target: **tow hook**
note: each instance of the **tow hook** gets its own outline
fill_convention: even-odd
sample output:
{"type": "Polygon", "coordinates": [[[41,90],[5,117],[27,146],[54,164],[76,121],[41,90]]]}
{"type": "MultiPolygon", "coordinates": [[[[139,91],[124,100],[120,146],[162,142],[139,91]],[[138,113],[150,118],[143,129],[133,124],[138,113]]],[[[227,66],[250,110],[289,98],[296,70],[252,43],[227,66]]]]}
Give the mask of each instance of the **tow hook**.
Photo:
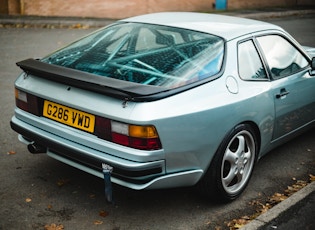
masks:
{"type": "Polygon", "coordinates": [[[103,171],[105,186],[105,196],[107,200],[109,203],[113,203],[112,185],[111,180],[111,174],[113,170],[113,167],[104,163],[102,163],[102,167],[103,171]]]}

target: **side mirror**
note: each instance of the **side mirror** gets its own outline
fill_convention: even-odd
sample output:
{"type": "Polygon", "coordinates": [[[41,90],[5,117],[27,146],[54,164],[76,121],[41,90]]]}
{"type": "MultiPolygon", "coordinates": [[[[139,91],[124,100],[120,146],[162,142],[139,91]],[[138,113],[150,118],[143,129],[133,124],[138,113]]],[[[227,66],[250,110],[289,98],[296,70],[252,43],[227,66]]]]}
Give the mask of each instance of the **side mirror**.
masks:
{"type": "Polygon", "coordinates": [[[311,76],[315,76],[315,57],[313,57],[311,61],[311,71],[310,69],[309,73],[311,76]]]}

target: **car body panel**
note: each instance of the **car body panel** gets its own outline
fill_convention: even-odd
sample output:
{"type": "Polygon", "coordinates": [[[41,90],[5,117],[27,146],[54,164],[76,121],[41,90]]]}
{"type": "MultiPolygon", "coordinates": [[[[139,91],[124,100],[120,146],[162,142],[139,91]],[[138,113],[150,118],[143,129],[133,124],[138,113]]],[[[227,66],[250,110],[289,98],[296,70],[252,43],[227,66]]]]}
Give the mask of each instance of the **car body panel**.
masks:
{"type": "Polygon", "coordinates": [[[274,82],[272,89],[274,93],[276,114],[277,120],[276,118],[273,139],[277,139],[290,133],[306,124],[307,124],[313,121],[315,116],[314,102],[313,98],[315,98],[315,93],[313,85],[315,84],[315,78],[310,78],[309,74],[309,70],[305,70],[301,72],[288,77],[283,79],[280,79],[274,82]],[[288,92],[288,94],[283,96],[277,96],[283,91],[288,92]]]}
{"type": "Polygon", "coordinates": [[[212,14],[201,13],[181,12],[171,12],[173,13],[165,12],[160,13],[156,13],[150,14],[143,16],[138,16],[122,20],[122,22],[139,22],[152,24],[165,25],[167,26],[183,28],[191,30],[195,30],[220,36],[229,41],[236,38],[241,36],[259,31],[272,30],[270,29],[282,30],[280,27],[267,23],[259,21],[233,17],[234,16],[227,16],[212,14]]]}

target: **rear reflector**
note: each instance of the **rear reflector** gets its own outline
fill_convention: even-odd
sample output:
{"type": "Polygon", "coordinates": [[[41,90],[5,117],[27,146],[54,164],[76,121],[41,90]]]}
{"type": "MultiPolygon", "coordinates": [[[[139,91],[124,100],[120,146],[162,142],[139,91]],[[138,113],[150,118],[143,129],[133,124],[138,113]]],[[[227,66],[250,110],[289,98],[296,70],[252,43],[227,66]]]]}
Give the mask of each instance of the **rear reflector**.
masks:
{"type": "Polygon", "coordinates": [[[39,105],[38,99],[36,96],[32,95],[20,90],[15,88],[15,92],[16,106],[21,109],[25,111],[33,114],[39,116],[41,113],[42,112],[39,105]]]}

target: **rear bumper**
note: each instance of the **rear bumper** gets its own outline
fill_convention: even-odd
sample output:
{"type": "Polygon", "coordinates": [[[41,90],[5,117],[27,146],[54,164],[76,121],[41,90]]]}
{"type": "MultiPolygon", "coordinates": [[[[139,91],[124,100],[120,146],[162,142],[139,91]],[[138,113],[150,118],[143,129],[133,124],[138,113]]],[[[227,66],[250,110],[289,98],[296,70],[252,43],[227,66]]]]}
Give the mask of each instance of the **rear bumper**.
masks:
{"type": "Polygon", "coordinates": [[[112,182],[129,188],[138,190],[143,189],[149,189],[166,188],[195,185],[200,178],[203,172],[201,169],[187,170],[170,174],[166,174],[165,164],[165,160],[158,160],[143,162],[133,161],[115,156],[104,151],[89,147],[81,143],[75,142],[68,139],[63,136],[59,136],[42,129],[38,128],[23,121],[14,116],[10,123],[13,130],[20,134],[19,136],[19,140],[26,144],[30,144],[34,142],[46,148],[49,156],[67,164],[96,176],[103,178],[102,167],[102,163],[108,164],[114,168],[112,175],[112,182]]]}

